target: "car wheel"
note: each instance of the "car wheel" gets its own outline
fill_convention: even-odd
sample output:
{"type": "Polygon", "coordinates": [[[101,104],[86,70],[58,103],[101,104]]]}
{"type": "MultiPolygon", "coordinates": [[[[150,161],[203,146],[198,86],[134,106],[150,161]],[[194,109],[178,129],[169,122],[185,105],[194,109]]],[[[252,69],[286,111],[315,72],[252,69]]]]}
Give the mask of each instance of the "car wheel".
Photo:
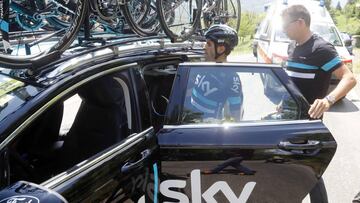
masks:
{"type": "Polygon", "coordinates": [[[310,192],[309,194],[310,196],[310,202],[313,203],[328,203],[327,193],[326,190],[324,182],[322,178],[320,178],[317,183],[314,187],[310,192]]]}

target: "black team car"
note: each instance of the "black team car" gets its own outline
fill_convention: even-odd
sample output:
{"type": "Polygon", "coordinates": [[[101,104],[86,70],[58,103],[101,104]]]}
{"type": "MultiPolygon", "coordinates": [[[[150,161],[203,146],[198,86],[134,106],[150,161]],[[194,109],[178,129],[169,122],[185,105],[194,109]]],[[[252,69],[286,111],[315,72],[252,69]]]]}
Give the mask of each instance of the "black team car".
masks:
{"type": "MultiPolygon", "coordinates": [[[[318,198],[326,199],[326,192],[321,177],[336,152],[336,142],[321,120],[310,120],[307,114],[309,105],[280,66],[259,64],[231,63],[204,63],[203,43],[198,42],[170,43],[167,39],[153,38],[130,38],[91,48],[76,48],[68,50],[60,60],[51,62],[45,66],[29,70],[17,70],[1,69],[0,76],[0,202],[183,202],[299,202],[319,183],[310,195],[313,203],[318,198]],[[217,117],[209,116],[207,106],[212,106],[215,102],[199,95],[195,101],[194,85],[208,92],[216,91],[211,83],[201,76],[206,73],[217,74],[237,74],[241,81],[242,100],[237,103],[243,110],[241,117],[232,118],[228,103],[234,102],[223,93],[224,101],[217,117]],[[279,85],[273,94],[264,94],[263,75],[276,80],[279,85]]],[[[224,84],[232,81],[220,81],[224,84]]]]}

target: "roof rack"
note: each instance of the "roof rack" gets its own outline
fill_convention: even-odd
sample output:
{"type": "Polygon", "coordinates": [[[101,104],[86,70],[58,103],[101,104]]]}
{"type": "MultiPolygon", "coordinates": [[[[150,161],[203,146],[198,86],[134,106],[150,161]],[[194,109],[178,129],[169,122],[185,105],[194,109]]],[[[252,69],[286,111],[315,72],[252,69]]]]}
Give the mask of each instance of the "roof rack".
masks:
{"type": "MultiPolygon", "coordinates": [[[[32,68],[28,68],[29,72],[29,75],[33,75],[43,70],[48,68],[48,67],[65,61],[70,59],[71,58],[83,55],[84,54],[111,47],[138,41],[146,40],[157,39],[165,37],[166,36],[153,36],[151,37],[141,37],[143,38],[135,37],[123,37],[118,40],[118,41],[100,46],[95,46],[94,44],[94,48],[88,49],[84,51],[68,56],[66,56],[52,62],[53,63],[48,63],[48,62],[53,60],[48,60],[53,56],[51,55],[46,55],[34,61],[34,64],[32,68]]],[[[89,46],[91,45],[89,44],[93,42],[87,42],[89,43],[83,43],[83,45],[89,46]]],[[[79,45],[75,45],[77,46],[70,47],[72,48],[79,47],[79,45]]],[[[114,39],[117,40],[118,38],[114,39]]]]}
{"type": "MultiPolygon", "coordinates": [[[[57,65],[75,58],[82,56],[86,56],[87,54],[96,52],[101,51],[105,52],[97,53],[98,55],[84,57],[85,60],[89,59],[93,60],[95,56],[99,58],[115,56],[122,54],[132,54],[129,52],[133,52],[137,50],[141,51],[142,50],[146,51],[146,49],[157,48],[154,52],[158,51],[160,53],[164,53],[168,51],[164,48],[169,49],[180,46],[178,44],[184,44],[182,48],[193,48],[197,46],[202,47],[200,44],[197,44],[193,41],[184,42],[180,43],[168,43],[165,48],[165,41],[171,42],[164,34],[163,36],[141,37],[137,37],[122,39],[118,41],[104,45],[99,46],[88,49],[75,54],[68,55],[62,58],[51,63],[41,67],[35,70],[32,70],[32,73],[28,76],[35,76],[42,72],[47,72],[57,65]],[[130,44],[133,46],[131,50],[127,47],[122,48],[118,45],[123,45],[125,44],[130,44]],[[103,51],[107,49],[109,51],[103,51]],[[144,50],[145,46],[147,48],[144,50]]],[[[62,73],[67,72],[74,68],[65,68],[59,71],[62,73]]],[[[75,67],[77,62],[75,61],[73,65],[71,65],[75,67]]],[[[82,61],[78,61],[79,63],[82,61]]]]}
{"type": "Polygon", "coordinates": [[[47,72],[55,66],[64,62],[70,62],[62,67],[57,66],[57,70],[51,73],[51,77],[55,77],[64,73],[70,71],[79,66],[79,64],[84,63],[91,61],[95,59],[99,60],[106,58],[110,58],[113,56],[118,56],[122,55],[126,56],[134,52],[139,51],[143,51],[148,53],[153,51],[155,55],[156,54],[160,54],[170,52],[175,50],[179,51],[185,49],[185,48],[190,49],[196,47],[202,47],[200,43],[195,43],[194,41],[190,41],[179,43],[170,43],[170,40],[163,36],[155,36],[151,37],[137,37],[122,39],[118,41],[104,45],[85,50],[81,52],[74,54],[66,56],[60,59],[40,68],[36,69],[31,75],[35,76],[42,72],[47,72]],[[122,47],[118,45],[128,44],[132,47],[122,47]],[[72,60],[72,59],[83,56],[84,58],[80,60],[72,60]],[[165,41],[169,42],[165,46],[165,41]],[[95,53],[92,55],[87,55],[90,53],[95,53]]]}

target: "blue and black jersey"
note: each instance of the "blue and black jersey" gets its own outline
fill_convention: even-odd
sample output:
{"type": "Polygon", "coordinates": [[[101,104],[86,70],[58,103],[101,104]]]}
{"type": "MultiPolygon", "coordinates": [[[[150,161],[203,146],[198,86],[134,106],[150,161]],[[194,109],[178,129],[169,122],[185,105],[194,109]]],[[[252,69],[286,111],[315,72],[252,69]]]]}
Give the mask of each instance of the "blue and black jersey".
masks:
{"type": "Polygon", "coordinates": [[[286,64],[286,72],[292,79],[309,103],[313,103],[315,99],[325,98],[330,83],[331,73],[342,65],[342,61],[338,55],[336,50],[333,45],[314,33],[308,41],[301,45],[296,45],[295,42],[290,43],[288,51],[289,58],[286,64]]]}
{"type": "Polygon", "coordinates": [[[240,79],[236,72],[231,74],[218,72],[216,75],[212,73],[197,74],[191,91],[191,105],[193,110],[194,108],[197,112],[201,112],[203,118],[210,118],[223,119],[223,109],[226,102],[229,106],[230,116],[237,121],[240,120],[242,109],[243,98],[242,87],[240,79]]]}

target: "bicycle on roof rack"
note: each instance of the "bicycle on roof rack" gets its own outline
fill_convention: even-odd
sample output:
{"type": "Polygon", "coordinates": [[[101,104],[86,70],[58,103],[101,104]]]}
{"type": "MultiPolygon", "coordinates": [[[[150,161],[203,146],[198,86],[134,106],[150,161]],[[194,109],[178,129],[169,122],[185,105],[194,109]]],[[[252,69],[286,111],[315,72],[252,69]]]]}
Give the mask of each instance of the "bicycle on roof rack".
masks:
{"type": "MultiPolygon", "coordinates": [[[[27,68],[34,69],[56,59],[60,58],[61,54],[71,45],[76,38],[79,31],[97,30],[100,26],[104,27],[102,33],[118,33],[122,31],[124,27],[124,21],[128,23],[131,29],[136,33],[142,36],[153,35],[157,34],[160,28],[159,22],[156,24],[157,19],[153,17],[157,15],[154,11],[154,4],[149,0],[132,0],[128,1],[108,0],[36,0],[32,1],[20,0],[3,0],[0,6],[1,33],[0,60],[2,67],[14,69],[18,69],[27,68]],[[87,27],[83,29],[84,20],[86,20],[87,27]]],[[[88,39],[89,35],[84,38],[88,39]]]]}
{"type": "Polygon", "coordinates": [[[0,12],[1,24],[1,38],[2,42],[0,48],[0,62],[3,67],[15,69],[22,68],[33,68],[34,66],[49,62],[59,57],[71,44],[74,40],[77,32],[80,28],[85,17],[85,12],[88,7],[87,0],[35,0],[31,1],[19,0],[3,0],[1,6],[0,12]],[[66,28],[59,28],[60,24],[69,23],[66,28]]]}
{"type": "Polygon", "coordinates": [[[212,25],[221,23],[226,24],[238,31],[240,26],[241,12],[241,5],[240,0],[156,0],[157,8],[158,8],[159,20],[162,27],[167,36],[170,37],[173,42],[178,41],[183,41],[189,38],[198,32],[200,35],[212,25]]]}

